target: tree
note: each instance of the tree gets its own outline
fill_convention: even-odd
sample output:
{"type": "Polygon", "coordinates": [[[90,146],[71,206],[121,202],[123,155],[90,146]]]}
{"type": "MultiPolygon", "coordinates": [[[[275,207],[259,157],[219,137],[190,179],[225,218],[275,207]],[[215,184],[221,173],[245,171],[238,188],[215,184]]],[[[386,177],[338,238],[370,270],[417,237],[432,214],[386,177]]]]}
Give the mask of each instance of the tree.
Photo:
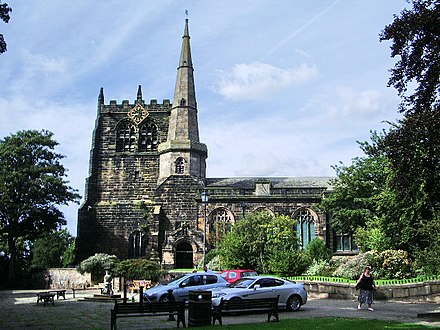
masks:
{"type": "MultiPolygon", "coordinates": [[[[0,1],[0,19],[7,23],[9,22],[10,17],[9,13],[13,11],[12,10],[6,3],[1,3],[0,1]]],[[[0,54],[6,52],[7,48],[6,42],[5,42],[3,34],[0,34],[0,54]]]]}
{"type": "MultiPolygon", "coordinates": [[[[297,249],[298,243],[298,239],[295,232],[295,221],[286,216],[279,216],[275,217],[271,214],[263,211],[246,216],[233,226],[231,232],[229,232],[221,243],[219,249],[219,253],[226,268],[251,268],[263,273],[272,271],[276,271],[276,265],[280,266],[280,261],[286,261],[286,255],[294,254],[297,249]]],[[[294,257],[288,260],[296,260],[294,257]]]]}
{"type": "Polygon", "coordinates": [[[423,111],[433,108],[438,110],[440,99],[440,6],[439,0],[412,0],[413,9],[404,9],[399,16],[395,16],[393,23],[386,26],[380,35],[380,41],[392,40],[391,53],[392,58],[399,56],[394,68],[390,70],[392,74],[387,85],[396,87],[399,94],[403,99],[400,110],[407,114],[423,111]]]}
{"type": "Polygon", "coordinates": [[[78,267],[78,271],[82,274],[86,273],[86,272],[91,274],[92,282],[97,283],[103,279],[106,270],[115,270],[119,260],[115,255],[110,255],[103,253],[96,253],[95,255],[88,258],[82,261],[78,267]]]}
{"type": "Polygon", "coordinates": [[[391,130],[383,142],[382,148],[389,160],[393,173],[390,184],[399,199],[405,206],[404,215],[413,225],[415,229],[413,239],[417,247],[424,248],[431,243],[431,235],[426,236],[425,226],[433,220],[440,206],[440,2],[436,0],[413,0],[411,9],[404,9],[399,16],[395,16],[393,23],[387,25],[380,35],[380,40],[392,40],[391,57],[400,57],[392,70],[388,85],[395,87],[402,98],[400,109],[404,116],[391,130]]]}
{"type": "Polygon", "coordinates": [[[18,255],[17,244],[20,240],[33,241],[44,233],[58,228],[66,222],[63,214],[56,206],[64,205],[71,201],[78,202],[80,197],[68,184],[65,180],[66,170],[60,163],[64,156],[54,152],[54,148],[59,144],[52,139],[53,134],[47,131],[24,130],[0,140],[0,236],[8,242],[8,251],[10,259],[8,277],[9,283],[13,284],[15,273],[15,266],[18,255]]]}
{"type": "Polygon", "coordinates": [[[31,267],[38,269],[44,269],[54,267],[67,267],[73,263],[73,256],[70,252],[75,241],[65,228],[64,230],[45,233],[35,241],[32,247],[32,256],[31,267]]]}
{"type": "Polygon", "coordinates": [[[128,279],[132,280],[139,279],[147,279],[156,282],[167,274],[167,272],[161,268],[159,263],[150,260],[144,259],[126,259],[116,264],[115,272],[118,274],[123,275],[126,280],[128,279]]]}
{"type": "Polygon", "coordinates": [[[333,190],[331,194],[321,202],[320,206],[326,211],[332,213],[332,225],[335,230],[341,233],[348,233],[353,234],[358,227],[366,227],[367,223],[373,219],[376,214],[376,198],[383,190],[385,186],[387,177],[387,158],[377,152],[377,145],[384,136],[373,132],[371,135],[372,143],[364,142],[358,142],[365,156],[353,159],[352,165],[348,166],[342,164],[334,166],[337,176],[332,182],[333,190]]]}

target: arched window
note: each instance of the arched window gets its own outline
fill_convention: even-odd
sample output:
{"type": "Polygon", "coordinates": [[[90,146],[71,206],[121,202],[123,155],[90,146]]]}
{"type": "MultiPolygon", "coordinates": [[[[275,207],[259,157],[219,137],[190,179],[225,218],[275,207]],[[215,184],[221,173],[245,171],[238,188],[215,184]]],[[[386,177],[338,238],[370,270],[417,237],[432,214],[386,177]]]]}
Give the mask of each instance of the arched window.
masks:
{"type": "Polygon", "coordinates": [[[309,242],[315,238],[315,221],[314,217],[310,211],[306,209],[301,209],[295,218],[296,218],[297,222],[297,235],[300,241],[300,248],[305,249],[309,242]]]}
{"type": "Polygon", "coordinates": [[[157,150],[158,144],[158,132],[157,127],[153,122],[149,121],[142,125],[140,129],[139,146],[139,151],[153,151],[157,150]]]}
{"type": "Polygon", "coordinates": [[[129,258],[140,258],[146,256],[147,242],[147,236],[146,234],[141,232],[142,231],[134,231],[129,237],[129,258]]]}
{"type": "Polygon", "coordinates": [[[136,134],[135,126],[129,122],[125,122],[125,123],[120,124],[117,130],[117,141],[116,150],[122,152],[131,152],[135,150],[136,144],[136,134]]]}
{"type": "Polygon", "coordinates": [[[184,174],[185,166],[185,160],[181,157],[180,157],[176,160],[175,165],[175,173],[178,174],[184,174]]]}
{"type": "Polygon", "coordinates": [[[223,208],[220,208],[213,211],[210,216],[208,230],[209,230],[208,235],[208,241],[213,249],[215,247],[222,241],[225,236],[232,228],[233,218],[230,212],[223,208]]]}

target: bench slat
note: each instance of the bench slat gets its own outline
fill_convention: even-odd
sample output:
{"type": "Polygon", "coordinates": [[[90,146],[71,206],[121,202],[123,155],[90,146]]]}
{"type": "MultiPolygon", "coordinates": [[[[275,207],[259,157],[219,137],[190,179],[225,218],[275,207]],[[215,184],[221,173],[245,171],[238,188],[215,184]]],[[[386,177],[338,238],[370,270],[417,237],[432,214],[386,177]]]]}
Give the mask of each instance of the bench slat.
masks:
{"type": "Polygon", "coordinates": [[[116,301],[114,307],[111,311],[111,329],[116,329],[116,319],[120,317],[130,317],[153,316],[173,316],[173,315],[177,316],[177,326],[178,328],[181,322],[185,328],[185,307],[184,302],[174,302],[152,303],[130,303],[118,304],[116,301]]]}
{"type": "Polygon", "coordinates": [[[271,316],[275,317],[276,321],[279,322],[278,307],[279,295],[275,298],[259,299],[242,299],[224,300],[222,299],[219,305],[213,308],[212,313],[212,324],[214,325],[216,320],[218,320],[219,324],[222,325],[222,312],[227,311],[259,310],[268,310],[268,317],[267,321],[270,322],[271,316]]]}

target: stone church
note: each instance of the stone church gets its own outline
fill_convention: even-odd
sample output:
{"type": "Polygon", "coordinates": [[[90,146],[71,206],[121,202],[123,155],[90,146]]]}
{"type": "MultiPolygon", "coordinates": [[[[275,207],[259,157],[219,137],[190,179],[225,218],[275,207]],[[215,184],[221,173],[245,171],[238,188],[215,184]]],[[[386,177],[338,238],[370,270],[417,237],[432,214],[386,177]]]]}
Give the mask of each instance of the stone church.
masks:
{"type": "Polygon", "coordinates": [[[173,101],[165,100],[159,104],[155,98],[146,103],[139,85],[134,103],[124,100],[120,103],[111,100],[106,105],[102,87],[98,95],[97,114],[90,153],[89,174],[86,180],[85,199],[78,212],[77,258],[78,262],[98,252],[117,255],[120,259],[144,257],[159,261],[165,268],[191,268],[200,262],[206,252],[215,245],[216,232],[229,227],[247,214],[264,210],[276,214],[288,215],[298,220],[297,231],[303,248],[315,237],[320,237],[336,252],[348,252],[353,249],[350,237],[335,234],[329,225],[328,215],[319,211],[316,206],[331,189],[328,177],[248,177],[212,178],[206,177],[207,146],[199,140],[198,115],[188,23],[186,19],[173,101]]]}

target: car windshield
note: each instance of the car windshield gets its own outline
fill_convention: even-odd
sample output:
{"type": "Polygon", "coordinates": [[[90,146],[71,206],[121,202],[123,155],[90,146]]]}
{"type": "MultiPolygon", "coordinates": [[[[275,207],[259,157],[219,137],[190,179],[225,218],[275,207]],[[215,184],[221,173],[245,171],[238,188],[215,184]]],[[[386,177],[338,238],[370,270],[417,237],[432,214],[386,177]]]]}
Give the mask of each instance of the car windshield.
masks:
{"type": "Polygon", "coordinates": [[[242,273],[243,277],[246,276],[256,276],[258,275],[257,272],[253,271],[246,271],[242,273]]]}
{"type": "Polygon", "coordinates": [[[186,276],[188,275],[183,274],[181,275],[177,276],[179,277],[169,279],[162,282],[160,284],[164,285],[168,285],[168,284],[176,282],[186,276]]]}
{"type": "Polygon", "coordinates": [[[248,288],[255,280],[256,279],[246,278],[241,278],[229,286],[231,288],[248,288]]]}

